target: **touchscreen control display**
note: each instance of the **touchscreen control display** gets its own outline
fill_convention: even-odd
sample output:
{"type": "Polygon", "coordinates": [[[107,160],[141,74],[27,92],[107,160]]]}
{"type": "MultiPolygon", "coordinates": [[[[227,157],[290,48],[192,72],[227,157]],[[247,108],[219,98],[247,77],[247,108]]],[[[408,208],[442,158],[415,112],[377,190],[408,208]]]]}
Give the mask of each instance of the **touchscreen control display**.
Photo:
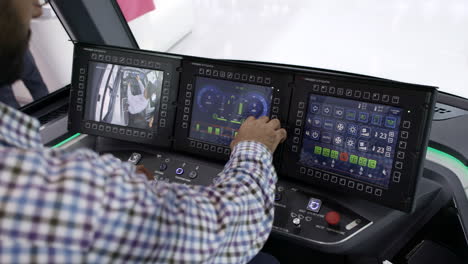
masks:
{"type": "Polygon", "coordinates": [[[222,146],[228,146],[237,133],[240,126],[247,117],[251,116],[258,117],[270,115],[270,111],[273,91],[272,87],[209,78],[201,77],[196,77],[195,88],[195,92],[189,136],[190,138],[222,146]]]}
{"type": "Polygon", "coordinates": [[[305,166],[319,168],[384,188],[387,188],[391,180],[392,170],[402,113],[402,109],[385,105],[368,103],[355,100],[310,94],[303,136],[303,144],[300,154],[300,163],[305,166]]]}
{"type": "Polygon", "coordinates": [[[89,67],[88,90],[87,101],[90,105],[86,108],[85,115],[85,120],[93,121],[133,128],[154,130],[157,126],[158,122],[157,118],[161,99],[160,99],[163,82],[164,72],[162,71],[103,63],[95,62],[90,62],[89,67]]]}

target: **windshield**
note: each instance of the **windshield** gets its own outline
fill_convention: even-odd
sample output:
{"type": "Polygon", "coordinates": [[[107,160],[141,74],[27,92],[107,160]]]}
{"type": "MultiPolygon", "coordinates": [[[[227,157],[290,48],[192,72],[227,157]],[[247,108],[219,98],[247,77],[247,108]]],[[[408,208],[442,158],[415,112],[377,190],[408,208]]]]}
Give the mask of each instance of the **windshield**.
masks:
{"type": "Polygon", "coordinates": [[[468,1],[461,0],[389,1],[345,1],[333,0],[325,1],[303,0],[235,0],[231,1],[187,0],[154,0],[155,8],[137,18],[133,17],[129,24],[141,48],[162,51],[213,58],[264,61],[300,65],[344,71],[392,79],[399,81],[438,86],[442,91],[468,98],[468,1]],[[147,34],[150,27],[154,34],[147,34]]]}

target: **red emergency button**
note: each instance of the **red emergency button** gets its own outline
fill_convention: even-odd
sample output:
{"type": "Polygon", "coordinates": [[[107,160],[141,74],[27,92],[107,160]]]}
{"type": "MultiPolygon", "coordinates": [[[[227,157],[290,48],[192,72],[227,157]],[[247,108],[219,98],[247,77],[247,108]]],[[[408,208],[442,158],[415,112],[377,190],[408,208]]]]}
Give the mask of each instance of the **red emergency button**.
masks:
{"type": "Polygon", "coordinates": [[[325,219],[328,224],[334,226],[338,225],[340,221],[341,217],[339,213],[334,211],[330,211],[325,215],[325,219]]]}

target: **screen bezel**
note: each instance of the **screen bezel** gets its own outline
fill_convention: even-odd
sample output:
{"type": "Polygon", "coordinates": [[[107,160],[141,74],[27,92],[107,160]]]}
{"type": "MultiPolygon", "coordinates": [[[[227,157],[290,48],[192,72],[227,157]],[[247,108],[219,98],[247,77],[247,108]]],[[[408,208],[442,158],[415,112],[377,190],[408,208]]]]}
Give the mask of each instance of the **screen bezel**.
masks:
{"type": "MultiPolygon", "coordinates": [[[[373,102],[364,102],[361,100],[357,100],[353,98],[341,98],[334,96],[327,96],[320,94],[310,92],[307,96],[307,103],[304,109],[304,131],[306,126],[306,120],[309,116],[310,109],[311,105],[310,101],[312,96],[320,96],[325,98],[329,98],[345,100],[349,100],[353,101],[357,103],[367,103],[371,105],[378,106],[386,106],[400,111],[400,115],[398,115],[398,124],[402,123],[401,122],[401,116],[403,111],[404,110],[396,106],[382,105],[384,104],[373,102]]],[[[382,157],[383,161],[391,161],[392,166],[391,167],[390,176],[394,170],[393,166],[398,152],[398,143],[396,139],[395,142],[388,144],[392,144],[394,148],[391,152],[394,154],[390,157],[382,157]]],[[[347,149],[344,146],[340,147],[349,154],[347,155],[354,155],[365,156],[367,163],[367,159],[371,159],[371,157],[374,153],[368,151],[365,153],[361,153],[358,151],[354,151],[347,149]],[[348,153],[353,152],[354,154],[348,153]]],[[[371,183],[367,181],[362,181],[372,186],[383,189],[388,189],[388,184],[385,186],[374,183],[371,183]]],[[[302,150],[304,147],[304,138],[305,136],[303,132],[300,138],[301,146],[299,150],[299,156],[301,156],[302,150]]],[[[322,147],[323,148],[340,148],[336,146],[332,143],[327,143],[332,146],[322,147]]],[[[352,180],[356,180],[353,177],[343,173],[343,176],[352,180]]],[[[395,135],[400,135],[400,130],[399,132],[400,125],[394,129],[397,129],[395,135]]],[[[360,127],[364,124],[357,120],[353,122],[359,124],[360,127]]],[[[307,167],[309,166],[301,164],[301,159],[298,163],[299,166],[307,167]]],[[[369,121],[369,124],[365,125],[367,127],[373,127],[373,124],[369,121]]],[[[338,135],[345,135],[345,137],[349,137],[348,132],[343,133],[338,135]]],[[[343,117],[343,118],[337,120],[344,120],[345,123],[347,118],[343,117]]],[[[361,136],[354,136],[358,139],[362,140],[361,136]]],[[[334,105],[328,102],[323,104],[324,105],[329,104],[334,105]]],[[[378,129],[386,129],[384,126],[378,129]]],[[[380,143],[379,140],[375,140],[376,143],[380,143]]],[[[363,111],[369,112],[369,110],[365,110],[363,111]]],[[[321,129],[313,127],[313,129],[321,129]]],[[[337,165],[337,170],[340,168],[337,165]]],[[[338,171],[334,174],[339,174],[338,171]]],[[[360,182],[360,179],[355,181],[360,182]]],[[[319,141],[320,144],[324,142],[319,141]]],[[[377,159],[376,156],[372,158],[377,159]]],[[[374,131],[375,127],[371,130],[374,131]]],[[[321,170],[327,170],[326,168],[321,170]]],[[[369,116],[369,120],[370,120],[370,115],[369,116]]],[[[387,178],[390,180],[390,177],[387,178]]],[[[324,117],[321,118],[325,119],[324,117]]]]}
{"type": "MultiPolygon", "coordinates": [[[[149,69],[141,67],[137,68],[132,66],[132,67],[125,65],[110,63],[106,63],[93,61],[89,61],[89,68],[95,68],[91,71],[88,71],[88,77],[94,74],[91,73],[100,65],[107,67],[110,66],[118,66],[124,68],[132,68],[138,70],[145,70],[152,71],[164,74],[164,71],[160,70],[149,69]]],[[[87,105],[85,108],[84,119],[88,121],[99,122],[95,120],[89,119],[89,115],[93,115],[92,112],[98,111],[98,110],[102,112],[102,106],[100,110],[96,107],[97,108],[90,109],[91,105],[87,105]]],[[[153,124],[153,129],[147,129],[130,126],[131,125],[125,126],[118,125],[116,124],[108,123],[101,121],[103,123],[114,126],[125,128],[132,128],[146,130],[150,130],[154,133],[157,133],[158,126],[153,124]]],[[[156,106],[153,114],[153,118],[155,117],[159,117],[159,115],[161,100],[157,100],[156,106]]],[[[164,77],[160,84],[160,88],[157,92],[157,98],[162,98],[162,88],[164,81],[164,77]]],[[[86,96],[86,102],[90,102],[91,97],[91,93],[87,91],[86,96]]],[[[88,88],[90,85],[91,78],[88,78],[88,88]]],[[[111,80],[109,77],[107,81],[111,80]]]]}
{"type": "Polygon", "coordinates": [[[231,150],[229,146],[219,145],[191,138],[190,137],[190,130],[192,119],[192,114],[195,97],[195,88],[197,77],[202,77],[255,85],[274,87],[272,95],[272,99],[269,118],[278,118],[284,125],[286,122],[289,108],[289,104],[291,93],[289,85],[292,81],[292,75],[280,72],[276,72],[259,67],[251,68],[247,66],[239,68],[239,64],[231,63],[214,63],[210,60],[190,61],[188,60],[183,62],[183,72],[181,78],[181,82],[179,100],[179,107],[177,117],[175,133],[175,141],[174,148],[178,150],[199,154],[205,157],[221,160],[226,160],[230,157],[231,150]]]}
{"type": "MultiPolygon", "coordinates": [[[[195,121],[201,121],[199,120],[193,120],[194,116],[198,113],[198,118],[201,113],[196,111],[197,106],[198,102],[197,94],[201,93],[203,88],[202,86],[199,86],[201,82],[206,82],[215,81],[224,83],[228,87],[227,91],[222,92],[232,92],[237,94],[235,90],[239,88],[239,86],[246,85],[253,86],[257,86],[256,89],[260,89],[267,90],[268,96],[268,109],[264,109],[267,111],[267,116],[271,116],[271,111],[273,102],[272,101],[274,87],[265,85],[261,86],[257,84],[252,84],[234,81],[235,80],[229,81],[225,80],[206,77],[197,76],[195,82],[194,90],[193,94],[194,98],[193,99],[194,101],[192,105],[192,116],[191,114],[192,119],[190,123],[189,130],[189,139],[215,145],[228,147],[229,144],[225,145],[217,144],[211,141],[198,138],[194,137],[193,132],[193,125],[195,121]]],[[[243,93],[248,93],[253,91],[248,90],[243,93]]],[[[261,93],[265,91],[261,92],[257,90],[254,92],[261,93]]],[[[216,135],[214,137],[222,137],[216,135]]],[[[237,93],[242,94],[242,91],[237,93]]],[[[242,122],[238,120],[239,124],[242,122]]],[[[223,88],[219,88],[223,90],[223,88]]]]}
{"type": "Polygon", "coordinates": [[[71,92],[71,99],[69,113],[69,128],[71,131],[106,137],[114,138],[133,142],[165,147],[171,146],[171,141],[175,116],[175,102],[177,99],[177,92],[179,76],[177,69],[180,65],[181,59],[156,55],[143,52],[114,49],[115,48],[105,48],[76,44],[75,51],[71,92]],[[88,92],[91,87],[88,87],[88,78],[89,68],[92,62],[139,68],[158,71],[162,71],[164,75],[159,106],[159,110],[155,110],[155,118],[158,122],[153,125],[153,129],[143,129],[110,124],[103,122],[99,122],[85,119],[85,112],[86,112],[88,92]]]}
{"type": "Polygon", "coordinates": [[[283,154],[283,161],[281,171],[286,178],[292,178],[319,186],[327,187],[331,189],[352,194],[387,206],[396,209],[408,212],[412,210],[416,184],[422,173],[424,156],[428,140],[429,126],[434,99],[435,90],[431,91],[424,87],[384,81],[364,80],[345,78],[323,74],[309,75],[300,75],[296,75],[294,93],[292,98],[290,118],[288,122],[289,130],[289,135],[283,154]],[[396,146],[396,150],[393,162],[393,169],[387,190],[381,187],[375,188],[374,185],[324,170],[304,166],[299,163],[306,117],[310,94],[354,100],[376,104],[388,105],[403,109],[396,146]],[[358,189],[358,183],[362,185],[362,190],[358,189]],[[328,175],[325,180],[324,174],[328,175]]]}

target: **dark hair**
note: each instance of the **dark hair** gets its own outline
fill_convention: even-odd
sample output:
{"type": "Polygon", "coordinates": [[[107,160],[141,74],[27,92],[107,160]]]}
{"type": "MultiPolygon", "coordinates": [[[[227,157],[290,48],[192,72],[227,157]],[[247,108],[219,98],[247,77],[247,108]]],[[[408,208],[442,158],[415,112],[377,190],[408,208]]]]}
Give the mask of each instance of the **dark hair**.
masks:
{"type": "Polygon", "coordinates": [[[0,10],[2,10],[2,15],[0,15],[0,31],[3,35],[0,39],[0,85],[10,84],[19,79],[23,66],[23,58],[27,49],[30,36],[30,30],[26,35],[22,29],[28,28],[21,19],[18,10],[15,10],[11,3],[17,0],[0,0],[0,10]]]}

